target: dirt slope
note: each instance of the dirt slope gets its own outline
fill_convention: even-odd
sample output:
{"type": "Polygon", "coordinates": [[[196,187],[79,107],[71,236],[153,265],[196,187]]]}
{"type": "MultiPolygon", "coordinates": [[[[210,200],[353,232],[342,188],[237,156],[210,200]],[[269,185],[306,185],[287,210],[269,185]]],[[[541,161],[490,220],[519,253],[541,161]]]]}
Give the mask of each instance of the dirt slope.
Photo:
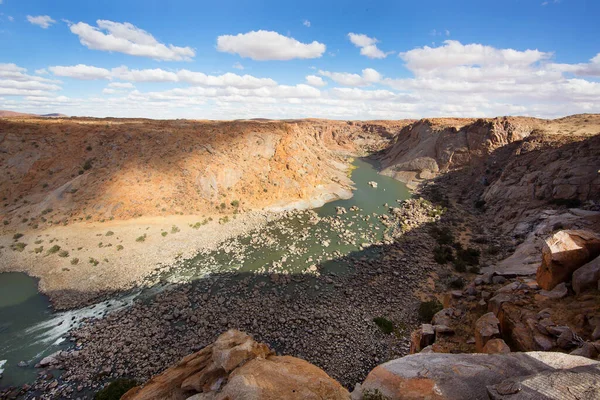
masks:
{"type": "Polygon", "coordinates": [[[162,216],[178,214],[230,214],[236,211],[274,207],[317,205],[333,198],[347,196],[351,183],[347,178],[347,167],[342,156],[379,148],[402,127],[402,123],[365,124],[315,120],[282,122],[268,121],[238,121],[232,122],[71,119],[67,120],[25,119],[5,119],[0,121],[0,162],[3,178],[0,182],[0,191],[3,195],[0,211],[1,219],[21,228],[46,225],[50,222],[64,224],[85,220],[128,219],[141,216],[162,216]]]}

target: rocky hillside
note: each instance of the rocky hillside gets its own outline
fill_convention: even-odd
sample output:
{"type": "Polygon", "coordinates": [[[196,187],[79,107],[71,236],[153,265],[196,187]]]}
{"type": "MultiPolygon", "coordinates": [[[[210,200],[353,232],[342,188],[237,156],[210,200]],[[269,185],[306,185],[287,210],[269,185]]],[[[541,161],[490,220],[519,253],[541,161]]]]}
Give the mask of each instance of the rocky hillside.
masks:
{"type": "Polygon", "coordinates": [[[0,182],[0,191],[3,195],[0,211],[4,224],[23,227],[91,220],[126,219],[142,216],[229,213],[253,209],[315,206],[333,198],[348,196],[351,183],[347,177],[347,165],[341,156],[380,149],[404,123],[353,123],[313,120],[275,122],[271,121],[237,121],[233,122],[88,119],[50,120],[13,118],[0,120],[0,164],[4,178],[0,182]]]}

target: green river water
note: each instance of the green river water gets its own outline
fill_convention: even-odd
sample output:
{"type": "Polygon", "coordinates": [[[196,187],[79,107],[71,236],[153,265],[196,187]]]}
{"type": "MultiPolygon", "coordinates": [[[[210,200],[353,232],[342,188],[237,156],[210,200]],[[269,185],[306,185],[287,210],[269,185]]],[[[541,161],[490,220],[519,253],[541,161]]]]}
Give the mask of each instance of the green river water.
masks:
{"type": "MultiPolygon", "coordinates": [[[[304,273],[316,264],[325,264],[327,272],[342,273],[351,267],[337,261],[340,257],[382,240],[386,228],[377,217],[388,212],[389,208],[399,205],[397,201],[409,198],[410,194],[405,185],[391,178],[377,174],[376,168],[368,161],[358,159],[353,162],[354,168],[351,177],[355,186],[352,198],[328,203],[316,210],[317,218],[306,213],[295,214],[269,223],[257,233],[227,241],[217,251],[201,252],[194,258],[181,262],[179,266],[161,275],[161,281],[171,283],[189,282],[214,273],[232,271],[262,273],[304,273]],[[346,214],[338,214],[338,206],[347,210],[346,214]],[[377,182],[377,188],[372,187],[368,182],[377,182]]],[[[48,299],[37,292],[37,281],[21,273],[1,273],[0,278],[0,375],[0,387],[20,385],[34,381],[37,371],[33,366],[43,357],[68,346],[63,337],[86,318],[98,318],[129,305],[139,296],[147,297],[161,289],[153,288],[142,293],[137,292],[81,309],[55,313],[50,309],[48,299]],[[17,366],[22,361],[26,362],[28,366],[17,366]]]]}

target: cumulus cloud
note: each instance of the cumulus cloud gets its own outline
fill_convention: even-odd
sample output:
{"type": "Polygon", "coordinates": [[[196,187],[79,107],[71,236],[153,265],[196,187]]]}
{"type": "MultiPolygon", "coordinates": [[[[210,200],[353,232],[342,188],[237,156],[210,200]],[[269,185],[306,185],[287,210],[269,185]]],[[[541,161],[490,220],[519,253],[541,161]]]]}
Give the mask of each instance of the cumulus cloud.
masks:
{"type": "Polygon", "coordinates": [[[195,51],[189,47],[179,47],[171,44],[166,45],[156,40],[153,35],[140,28],[139,28],[128,22],[122,23],[105,20],[96,20],[97,27],[81,22],[74,24],[70,24],[70,30],[79,37],[81,44],[91,49],[105,51],[118,52],[134,56],[148,57],[156,60],[169,61],[187,61],[192,59],[195,55],[195,51]]]}
{"type": "Polygon", "coordinates": [[[281,60],[320,58],[326,49],[325,45],[316,41],[309,43],[302,43],[293,38],[284,36],[274,31],[268,31],[261,30],[235,35],[222,35],[217,38],[217,51],[240,55],[242,57],[263,61],[268,60],[281,60]]]}
{"type": "Polygon", "coordinates": [[[233,68],[240,70],[244,70],[244,66],[241,63],[237,62],[233,65],[233,68]]]}
{"type": "Polygon", "coordinates": [[[340,72],[331,72],[327,71],[319,70],[319,74],[323,76],[327,77],[331,79],[335,82],[341,85],[346,86],[368,86],[373,84],[379,82],[382,78],[381,74],[375,70],[370,68],[362,69],[362,75],[352,73],[340,72]]]}
{"type": "Polygon", "coordinates": [[[128,82],[112,82],[108,84],[109,89],[110,88],[123,89],[134,89],[135,87],[132,83],[128,82]]]}
{"type": "Polygon", "coordinates": [[[303,23],[304,26],[307,27],[311,27],[311,22],[308,20],[304,20],[303,23]]]}
{"type": "Polygon", "coordinates": [[[57,76],[66,77],[83,80],[110,79],[111,73],[108,69],[85,65],[83,64],[79,64],[74,66],[52,66],[48,68],[53,74],[57,76]]]}
{"type": "Polygon", "coordinates": [[[0,63],[0,96],[46,96],[62,88],[56,84],[59,82],[37,76],[28,75],[26,69],[11,63],[0,63]]]}
{"type": "Polygon", "coordinates": [[[320,77],[315,75],[309,75],[307,76],[306,77],[306,83],[311,86],[318,87],[322,87],[328,84],[320,77]]]}
{"type": "Polygon", "coordinates": [[[386,58],[388,55],[394,52],[384,52],[377,47],[378,40],[375,38],[371,38],[366,35],[362,34],[349,33],[348,36],[350,40],[356,47],[360,48],[360,54],[373,59],[377,58],[378,59],[386,58]]]}
{"type": "Polygon", "coordinates": [[[46,29],[56,22],[56,21],[51,18],[51,17],[46,15],[36,16],[27,15],[27,21],[28,21],[32,24],[39,26],[44,29],[46,29]]]}

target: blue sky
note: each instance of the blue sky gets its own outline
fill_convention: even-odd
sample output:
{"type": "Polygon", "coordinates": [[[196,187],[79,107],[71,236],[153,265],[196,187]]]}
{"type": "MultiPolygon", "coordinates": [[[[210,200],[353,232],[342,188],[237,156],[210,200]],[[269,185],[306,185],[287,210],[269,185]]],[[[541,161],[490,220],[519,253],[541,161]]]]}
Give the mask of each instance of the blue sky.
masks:
{"type": "Polygon", "coordinates": [[[553,117],[582,112],[600,112],[600,2],[591,0],[524,0],[482,1],[440,0],[369,2],[341,1],[224,1],[212,2],[184,1],[52,1],[0,0],[0,108],[28,112],[60,112],[75,115],[169,118],[202,118],[225,119],[256,117],[284,118],[315,117],[342,119],[391,119],[411,117],[525,115],[553,117]]]}

